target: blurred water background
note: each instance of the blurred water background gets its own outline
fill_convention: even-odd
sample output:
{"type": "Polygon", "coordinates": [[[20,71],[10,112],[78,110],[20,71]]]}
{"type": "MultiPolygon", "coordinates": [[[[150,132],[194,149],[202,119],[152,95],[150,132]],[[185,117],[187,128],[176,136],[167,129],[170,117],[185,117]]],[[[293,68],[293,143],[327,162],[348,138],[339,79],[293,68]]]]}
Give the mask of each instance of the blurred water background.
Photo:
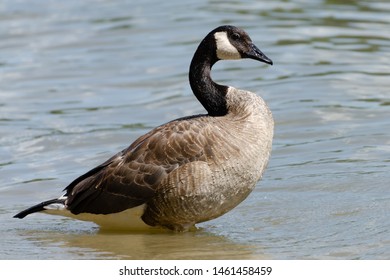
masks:
{"type": "Polygon", "coordinates": [[[0,5],[0,229],[2,236],[0,243],[0,259],[367,259],[390,259],[390,254],[390,1],[348,0],[307,0],[243,1],[209,0],[190,1],[66,0],[1,0],[0,5]],[[213,70],[213,78],[219,82],[258,93],[267,101],[273,112],[276,126],[272,158],[263,179],[247,200],[225,216],[198,226],[198,231],[181,234],[169,233],[103,233],[93,224],[39,214],[21,220],[11,219],[15,213],[38,202],[59,196],[62,190],[70,181],[108,158],[157,125],[178,117],[205,112],[189,88],[187,74],[192,55],[200,41],[211,29],[223,24],[231,24],[245,28],[255,43],[275,62],[272,67],[252,61],[228,61],[218,63],[213,70]]]}

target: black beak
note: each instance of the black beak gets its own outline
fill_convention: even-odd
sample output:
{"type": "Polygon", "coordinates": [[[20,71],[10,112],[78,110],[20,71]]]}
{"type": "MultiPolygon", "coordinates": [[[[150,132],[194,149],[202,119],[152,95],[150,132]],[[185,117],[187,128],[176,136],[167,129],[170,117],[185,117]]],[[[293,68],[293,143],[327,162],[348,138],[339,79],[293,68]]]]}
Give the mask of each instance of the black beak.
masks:
{"type": "Polygon", "coordinates": [[[273,65],[273,64],[272,60],[267,57],[262,51],[253,44],[252,43],[250,49],[245,55],[245,57],[260,61],[268,64],[273,65]]]}

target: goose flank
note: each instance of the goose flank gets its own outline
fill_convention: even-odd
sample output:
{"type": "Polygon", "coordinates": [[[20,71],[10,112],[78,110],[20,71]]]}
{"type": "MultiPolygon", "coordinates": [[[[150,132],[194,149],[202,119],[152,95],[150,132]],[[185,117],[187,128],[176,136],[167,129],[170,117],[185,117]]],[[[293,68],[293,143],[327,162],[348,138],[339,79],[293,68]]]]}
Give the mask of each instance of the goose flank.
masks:
{"type": "Polygon", "coordinates": [[[217,61],[249,58],[272,65],[272,61],[255,46],[246,32],[239,28],[225,25],[212,30],[201,42],[194,55],[189,68],[189,81],[193,93],[208,113],[177,119],[157,127],[140,137],[127,148],[118,153],[103,163],[77,178],[66,187],[61,197],[43,202],[18,213],[14,218],[23,218],[31,213],[40,212],[94,222],[104,229],[120,229],[131,230],[157,227],[178,231],[187,231],[196,224],[219,217],[234,208],[248,196],[261,178],[266,167],[271,153],[274,124],[271,112],[262,98],[251,92],[215,83],[210,76],[211,68],[217,61]]]}

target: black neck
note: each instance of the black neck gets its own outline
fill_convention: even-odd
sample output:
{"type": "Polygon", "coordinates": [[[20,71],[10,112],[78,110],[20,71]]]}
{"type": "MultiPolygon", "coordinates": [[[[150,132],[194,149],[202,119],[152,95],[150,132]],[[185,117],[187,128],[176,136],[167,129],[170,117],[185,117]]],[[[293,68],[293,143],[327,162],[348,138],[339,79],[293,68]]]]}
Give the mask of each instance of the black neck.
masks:
{"type": "Polygon", "coordinates": [[[215,45],[214,38],[210,38],[207,36],[201,43],[195,53],[190,66],[189,75],[190,86],[191,86],[193,92],[199,101],[211,116],[222,116],[227,114],[226,94],[228,87],[223,85],[219,85],[212,80],[210,74],[212,66],[218,61],[215,50],[215,45]]]}

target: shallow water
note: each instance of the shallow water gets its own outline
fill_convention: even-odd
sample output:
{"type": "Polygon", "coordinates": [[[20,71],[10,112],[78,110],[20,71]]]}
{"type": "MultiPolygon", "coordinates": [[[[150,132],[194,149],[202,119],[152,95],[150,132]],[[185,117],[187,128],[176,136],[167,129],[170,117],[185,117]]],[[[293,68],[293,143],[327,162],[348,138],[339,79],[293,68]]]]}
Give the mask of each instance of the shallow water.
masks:
{"type": "Polygon", "coordinates": [[[386,1],[242,1],[145,1],[135,4],[131,1],[46,1],[4,0],[0,5],[0,227],[2,234],[0,259],[282,259],[390,259],[390,139],[390,32],[390,3],[386,1]],[[245,28],[254,41],[275,63],[271,67],[252,61],[221,62],[214,67],[213,76],[217,81],[260,93],[273,110],[276,126],[272,158],[262,181],[246,201],[225,216],[198,226],[198,230],[182,234],[163,232],[113,233],[101,232],[92,224],[44,215],[33,215],[23,220],[11,219],[15,213],[35,203],[58,196],[71,180],[103,161],[155,126],[178,117],[205,112],[192,94],[187,81],[188,65],[199,42],[211,29],[222,24],[233,24],[245,28]]]}

